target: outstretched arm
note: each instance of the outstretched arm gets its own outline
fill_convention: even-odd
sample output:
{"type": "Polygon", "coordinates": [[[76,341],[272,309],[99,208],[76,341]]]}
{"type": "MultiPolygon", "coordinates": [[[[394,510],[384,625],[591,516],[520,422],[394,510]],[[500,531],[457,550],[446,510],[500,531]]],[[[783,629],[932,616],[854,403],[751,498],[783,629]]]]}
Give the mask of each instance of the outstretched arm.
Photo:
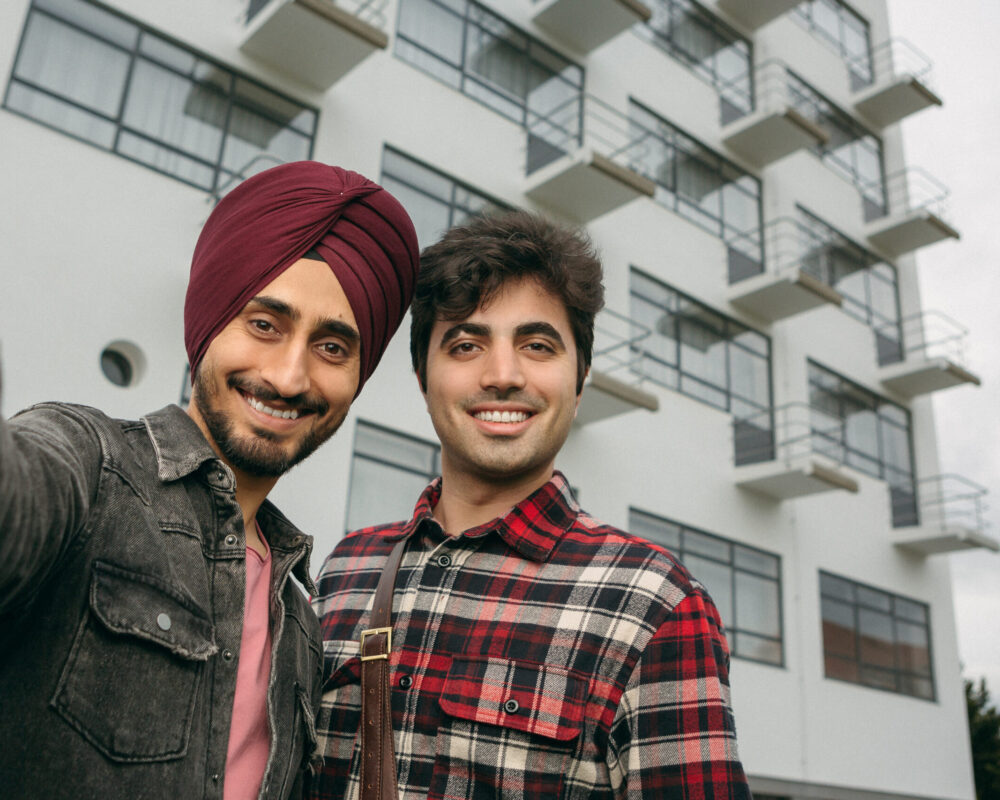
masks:
{"type": "Polygon", "coordinates": [[[101,464],[101,448],[98,436],[84,415],[75,409],[47,404],[34,407],[6,422],[0,417],[0,615],[25,598],[54,566],[86,519],[99,483],[101,464]]]}
{"type": "Polygon", "coordinates": [[[696,591],[682,600],[658,629],[640,657],[622,697],[611,731],[608,761],[617,797],[658,799],[749,800],[750,794],[737,750],[728,679],[729,654],[717,611],[708,596],[696,591]]]}

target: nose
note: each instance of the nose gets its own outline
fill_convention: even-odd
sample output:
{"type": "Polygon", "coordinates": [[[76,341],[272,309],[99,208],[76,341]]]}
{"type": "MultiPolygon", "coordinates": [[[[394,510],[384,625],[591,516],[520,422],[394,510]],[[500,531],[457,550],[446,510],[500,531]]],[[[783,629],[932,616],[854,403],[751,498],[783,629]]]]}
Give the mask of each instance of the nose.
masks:
{"type": "Polygon", "coordinates": [[[310,389],[310,379],[308,365],[309,350],[307,344],[291,341],[287,345],[274,349],[269,358],[262,366],[260,373],[262,378],[274,388],[282,397],[289,398],[304,394],[310,389]]]}
{"type": "Polygon", "coordinates": [[[503,392],[525,388],[525,377],[517,351],[512,343],[495,345],[490,348],[485,357],[480,381],[483,389],[492,389],[503,392]]]}

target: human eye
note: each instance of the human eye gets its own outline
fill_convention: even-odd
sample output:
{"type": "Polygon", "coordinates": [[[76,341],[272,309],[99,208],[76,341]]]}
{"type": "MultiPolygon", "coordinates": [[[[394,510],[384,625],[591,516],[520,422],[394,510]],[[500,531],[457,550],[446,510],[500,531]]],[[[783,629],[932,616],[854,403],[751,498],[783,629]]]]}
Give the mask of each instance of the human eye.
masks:
{"type": "Polygon", "coordinates": [[[456,355],[465,355],[475,353],[479,348],[477,344],[471,341],[461,341],[452,345],[449,349],[449,353],[456,355]]]}
{"type": "Polygon", "coordinates": [[[551,354],[555,352],[555,348],[548,342],[543,340],[534,340],[528,342],[524,345],[525,349],[532,353],[539,354],[551,354]]]}
{"type": "Polygon", "coordinates": [[[336,340],[326,340],[318,343],[318,349],[324,359],[331,361],[343,361],[350,357],[350,350],[343,342],[336,340]]]}
{"type": "Polygon", "coordinates": [[[249,326],[256,332],[263,335],[270,335],[277,332],[275,325],[269,319],[258,317],[251,317],[249,320],[249,326]]]}

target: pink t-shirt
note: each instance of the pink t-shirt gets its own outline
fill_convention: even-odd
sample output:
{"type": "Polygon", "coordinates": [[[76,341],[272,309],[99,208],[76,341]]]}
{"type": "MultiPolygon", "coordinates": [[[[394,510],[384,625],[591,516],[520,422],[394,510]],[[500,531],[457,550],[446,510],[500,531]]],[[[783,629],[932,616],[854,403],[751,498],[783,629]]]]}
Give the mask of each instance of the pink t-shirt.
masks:
{"type": "Polygon", "coordinates": [[[271,552],[262,534],[261,539],[268,551],[263,558],[251,547],[246,548],[246,588],[243,625],[223,791],[223,800],[252,800],[258,796],[269,753],[270,741],[266,704],[271,662],[271,645],[269,611],[271,572],[271,552]]]}

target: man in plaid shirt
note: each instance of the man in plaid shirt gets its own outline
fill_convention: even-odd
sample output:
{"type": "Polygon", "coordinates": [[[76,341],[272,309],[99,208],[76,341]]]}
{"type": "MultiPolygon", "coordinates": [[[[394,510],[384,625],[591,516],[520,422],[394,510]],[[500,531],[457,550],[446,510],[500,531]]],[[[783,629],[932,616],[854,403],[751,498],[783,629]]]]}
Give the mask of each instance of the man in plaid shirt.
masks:
{"type": "Polygon", "coordinates": [[[359,797],[360,635],[369,625],[373,595],[389,552],[403,536],[408,541],[395,583],[392,613],[391,704],[399,795],[404,800],[428,797],[454,800],[505,797],[749,799],[750,794],[738,756],[728,682],[729,655],[718,612],[703,586],[666,550],[595,520],[580,509],[554,460],[569,433],[591,358],[594,316],[603,304],[600,263],[585,238],[522,211],[457,227],[424,252],[412,312],[411,355],[440,444],[442,475],[423,491],[410,520],[354,532],[341,541],[322,568],[315,605],[323,628],[326,669],[317,733],[324,766],[313,784],[314,799],[355,800],[359,797]]]}

